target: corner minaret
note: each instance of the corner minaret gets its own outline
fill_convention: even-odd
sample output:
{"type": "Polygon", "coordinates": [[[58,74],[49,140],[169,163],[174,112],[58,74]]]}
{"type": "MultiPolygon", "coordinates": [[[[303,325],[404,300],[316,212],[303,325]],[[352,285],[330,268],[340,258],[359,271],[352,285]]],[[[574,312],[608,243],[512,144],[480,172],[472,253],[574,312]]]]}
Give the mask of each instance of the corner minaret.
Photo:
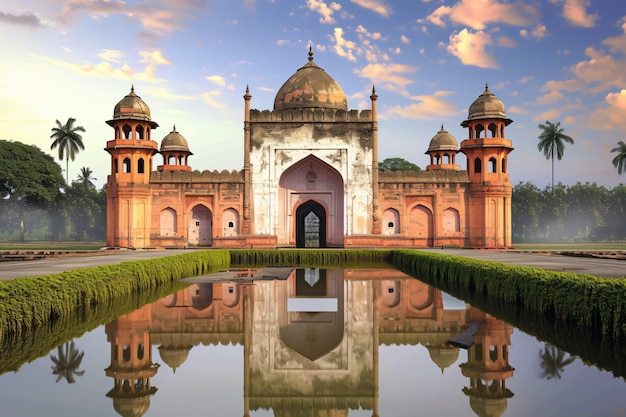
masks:
{"type": "Polygon", "coordinates": [[[513,121],[506,117],[504,104],[485,85],[485,90],[472,104],[469,109],[468,119],[460,124],[468,130],[468,139],[462,141],[460,151],[467,156],[467,169],[470,182],[468,216],[468,235],[465,242],[467,247],[502,248],[511,246],[511,205],[512,187],[508,172],[508,155],[513,149],[511,140],[505,139],[505,128],[513,121]]]}
{"type": "Polygon", "coordinates": [[[107,179],[106,189],[107,199],[107,246],[122,247],[145,247],[149,245],[149,234],[151,193],[148,186],[152,169],[152,158],[158,151],[158,144],[151,139],[151,130],[156,129],[159,125],[151,120],[149,107],[134,91],[134,87],[131,87],[131,92],[115,105],[113,119],[105,122],[114,129],[114,139],[107,141],[105,149],[111,156],[111,172],[107,179]]]}

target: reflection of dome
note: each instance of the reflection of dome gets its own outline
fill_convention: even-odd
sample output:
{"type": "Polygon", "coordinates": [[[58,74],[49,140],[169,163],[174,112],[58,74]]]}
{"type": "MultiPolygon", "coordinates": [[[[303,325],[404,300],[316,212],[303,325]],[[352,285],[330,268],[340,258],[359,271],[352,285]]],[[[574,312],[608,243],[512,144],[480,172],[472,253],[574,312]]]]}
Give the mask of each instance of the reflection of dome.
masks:
{"type": "Polygon", "coordinates": [[[506,119],[505,106],[493,93],[489,91],[487,84],[485,90],[470,106],[468,114],[468,121],[479,119],[490,118],[506,119]]]}
{"type": "Polygon", "coordinates": [[[124,417],[140,417],[144,415],[148,410],[150,406],[150,398],[147,394],[146,396],[137,397],[133,398],[113,398],[113,405],[116,412],[120,415],[124,417]]]}
{"type": "Polygon", "coordinates": [[[180,151],[189,152],[188,144],[185,138],[178,132],[176,130],[175,125],[172,131],[164,137],[161,143],[160,152],[171,151],[180,151]]]}
{"type": "Polygon", "coordinates": [[[501,417],[506,412],[507,406],[507,398],[488,398],[472,396],[470,398],[470,406],[473,411],[477,415],[481,417],[501,417]]]}
{"type": "Polygon", "coordinates": [[[439,345],[435,346],[429,345],[427,347],[431,360],[441,369],[442,373],[447,368],[454,364],[457,360],[459,355],[459,348],[447,345],[439,345]]]}
{"type": "Polygon", "coordinates": [[[431,140],[429,145],[428,152],[433,151],[442,150],[440,151],[449,150],[458,150],[458,143],[454,136],[449,133],[441,125],[441,129],[431,140]]]}
{"type": "Polygon", "coordinates": [[[321,108],[341,110],[347,111],[347,99],[345,94],[339,84],[321,68],[313,62],[313,54],[310,48],[309,53],[309,61],[287,80],[279,90],[275,98],[274,105],[274,110],[280,110],[302,108],[321,108]]]}
{"type": "Polygon", "coordinates": [[[117,103],[114,109],[114,119],[122,118],[131,119],[137,119],[149,121],[150,119],[150,110],[148,106],[134,91],[134,87],[131,87],[130,93],[124,97],[121,101],[117,103]]]}
{"type": "Polygon", "coordinates": [[[161,346],[158,348],[160,356],[164,363],[168,365],[175,372],[177,368],[185,362],[188,357],[191,346],[179,347],[171,347],[161,346]]]}

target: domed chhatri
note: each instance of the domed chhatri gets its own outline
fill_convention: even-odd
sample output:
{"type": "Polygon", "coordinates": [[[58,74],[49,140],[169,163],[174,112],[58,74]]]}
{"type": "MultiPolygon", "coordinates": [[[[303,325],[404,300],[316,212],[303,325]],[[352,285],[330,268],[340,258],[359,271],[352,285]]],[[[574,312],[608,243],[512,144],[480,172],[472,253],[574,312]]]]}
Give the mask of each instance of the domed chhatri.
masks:
{"type": "Polygon", "coordinates": [[[131,92],[115,105],[113,119],[130,119],[150,121],[151,119],[150,110],[148,106],[134,91],[134,86],[131,86],[131,92]]]}
{"type": "Polygon", "coordinates": [[[189,148],[188,144],[186,140],[180,133],[176,131],[176,127],[174,126],[172,131],[164,137],[161,143],[160,152],[169,151],[180,151],[189,152],[189,148]]]}
{"type": "Polygon", "coordinates": [[[431,140],[429,146],[428,151],[435,151],[458,150],[458,143],[455,137],[446,131],[442,125],[440,130],[431,140]]]}
{"type": "Polygon", "coordinates": [[[473,102],[469,108],[468,117],[468,121],[489,118],[507,119],[505,111],[505,107],[501,100],[500,100],[489,90],[488,85],[485,85],[485,91],[473,102]]]}
{"type": "Polygon", "coordinates": [[[274,105],[274,111],[281,110],[304,108],[321,108],[347,111],[348,107],[346,95],[339,84],[329,75],[313,61],[313,53],[310,47],[309,52],[308,62],[302,67],[285,82],[279,90],[275,98],[274,105]]]}

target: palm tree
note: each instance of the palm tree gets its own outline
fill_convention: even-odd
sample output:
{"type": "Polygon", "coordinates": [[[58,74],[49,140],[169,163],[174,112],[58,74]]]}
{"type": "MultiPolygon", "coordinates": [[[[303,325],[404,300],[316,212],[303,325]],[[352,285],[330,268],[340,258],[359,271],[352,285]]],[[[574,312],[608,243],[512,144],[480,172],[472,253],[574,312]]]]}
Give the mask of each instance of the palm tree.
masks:
{"type": "Polygon", "coordinates": [[[612,163],[618,171],[618,174],[626,173],[626,143],[623,141],[619,141],[617,147],[611,149],[611,153],[616,152],[618,153],[612,161],[612,163]]]}
{"type": "Polygon", "coordinates": [[[545,344],[544,349],[539,351],[540,363],[542,370],[541,377],[549,380],[553,378],[556,380],[560,379],[565,367],[574,362],[576,358],[573,356],[565,357],[566,352],[552,345],[545,344]]]}
{"type": "Polygon", "coordinates": [[[79,150],[84,150],[84,146],[82,140],[82,136],[79,132],[85,132],[85,128],[81,126],[73,126],[77,119],[70,117],[64,126],[57,118],[56,122],[57,126],[51,129],[52,131],[50,138],[54,140],[51,146],[51,150],[52,150],[58,147],[58,152],[59,160],[66,159],[66,182],[69,186],[68,171],[68,166],[70,157],[74,161],[76,155],[78,154],[79,150]]]}
{"type": "Polygon", "coordinates": [[[64,377],[68,383],[75,383],[74,375],[78,376],[82,376],[85,371],[78,371],[84,355],[84,352],[80,352],[75,348],[74,341],[71,342],[57,348],[58,358],[52,355],[50,357],[54,364],[54,366],[52,366],[53,374],[58,376],[55,382],[58,382],[64,377]]]}
{"type": "Polygon", "coordinates": [[[90,168],[86,167],[82,167],[80,170],[80,174],[78,174],[77,179],[78,182],[88,186],[90,188],[95,188],[93,181],[98,180],[92,176],[93,172],[90,168]]]}
{"type": "Polygon", "coordinates": [[[546,159],[552,159],[552,178],[551,187],[554,188],[554,157],[556,156],[558,160],[561,160],[563,156],[565,147],[565,142],[573,144],[574,140],[569,136],[564,133],[564,129],[560,125],[560,121],[555,124],[547,120],[545,124],[540,124],[539,127],[542,131],[538,138],[539,138],[538,149],[544,153],[546,159]]]}

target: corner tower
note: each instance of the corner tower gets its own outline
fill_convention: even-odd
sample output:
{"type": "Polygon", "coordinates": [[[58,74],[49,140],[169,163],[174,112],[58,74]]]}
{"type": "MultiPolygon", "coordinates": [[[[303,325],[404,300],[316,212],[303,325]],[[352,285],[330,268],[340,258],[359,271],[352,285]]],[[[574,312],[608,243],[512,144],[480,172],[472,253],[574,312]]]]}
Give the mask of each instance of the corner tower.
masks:
{"type": "Polygon", "coordinates": [[[113,119],[105,122],[114,129],[114,139],[107,141],[105,149],[111,156],[111,172],[107,179],[106,189],[107,201],[107,246],[130,247],[145,247],[149,245],[149,235],[151,192],[149,184],[153,156],[158,152],[158,143],[151,139],[151,130],[156,129],[159,125],[151,120],[149,107],[134,91],[134,87],[131,87],[131,92],[115,105],[113,119]]]}
{"type": "Polygon", "coordinates": [[[506,117],[504,104],[486,86],[484,91],[472,104],[469,109],[468,119],[460,124],[468,130],[468,138],[461,143],[460,151],[466,155],[469,180],[468,232],[466,243],[468,247],[501,248],[511,246],[511,205],[512,187],[508,172],[508,155],[513,149],[511,140],[506,139],[505,128],[513,121],[506,117]]]}

